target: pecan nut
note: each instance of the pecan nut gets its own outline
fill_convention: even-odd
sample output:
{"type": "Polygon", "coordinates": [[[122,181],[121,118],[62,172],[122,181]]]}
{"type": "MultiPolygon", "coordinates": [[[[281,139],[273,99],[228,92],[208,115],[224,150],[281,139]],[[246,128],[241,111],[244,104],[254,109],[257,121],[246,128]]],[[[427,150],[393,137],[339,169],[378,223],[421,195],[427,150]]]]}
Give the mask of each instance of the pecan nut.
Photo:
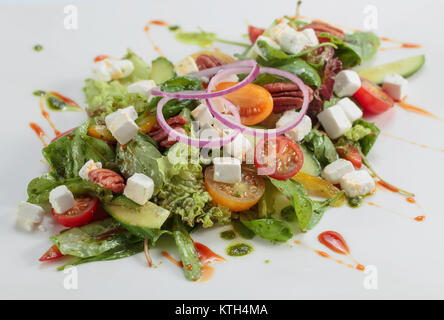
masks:
{"type": "MultiPolygon", "coordinates": [[[[271,94],[273,101],[273,113],[280,113],[288,110],[297,109],[301,109],[303,102],[303,94],[298,85],[294,83],[271,83],[263,86],[271,94]]],[[[309,102],[313,101],[313,91],[310,87],[306,86],[309,94],[309,102]]]]}
{"type": "MultiPolygon", "coordinates": [[[[159,125],[155,125],[147,134],[152,138],[157,142],[158,142],[161,147],[169,147],[175,144],[177,141],[169,136],[167,132],[165,132],[159,125]]],[[[185,135],[185,130],[181,127],[188,122],[187,118],[183,116],[176,116],[171,118],[166,121],[168,125],[169,125],[175,130],[185,135]]]]}
{"type": "Polygon", "coordinates": [[[196,63],[198,67],[199,71],[219,66],[226,64],[223,61],[214,56],[209,55],[205,54],[200,54],[196,59],[196,63]]]}
{"type": "Polygon", "coordinates": [[[123,193],[125,186],[125,182],[122,176],[112,170],[100,168],[101,169],[96,169],[89,172],[88,176],[91,181],[100,185],[105,188],[110,190],[116,193],[123,193]]]}
{"type": "Polygon", "coordinates": [[[344,39],[346,35],[345,34],[342,30],[324,22],[322,21],[316,20],[300,29],[302,30],[309,29],[312,28],[318,37],[320,33],[328,33],[340,39],[344,39]]]}

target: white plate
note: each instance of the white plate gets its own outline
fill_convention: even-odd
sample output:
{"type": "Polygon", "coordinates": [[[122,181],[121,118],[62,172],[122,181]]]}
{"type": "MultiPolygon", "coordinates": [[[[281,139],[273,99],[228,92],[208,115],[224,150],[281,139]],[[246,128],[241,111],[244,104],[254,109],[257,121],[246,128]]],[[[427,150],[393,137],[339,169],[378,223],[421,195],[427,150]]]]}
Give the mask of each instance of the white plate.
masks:
{"type": "MultiPolygon", "coordinates": [[[[228,262],[215,264],[216,271],[212,281],[205,283],[193,283],[185,280],[182,271],[162,257],[159,249],[152,250],[154,261],[163,263],[156,269],[146,269],[143,254],[119,261],[87,264],[78,268],[78,290],[65,290],[63,283],[67,274],[56,272],[53,265],[42,265],[36,260],[50,244],[47,233],[27,234],[14,229],[16,204],[26,198],[26,184],[42,172],[40,142],[27,124],[32,120],[51,132],[39,112],[38,101],[31,93],[37,89],[55,90],[62,93],[84,105],[83,80],[89,76],[92,60],[97,54],[123,55],[129,46],[149,61],[157,56],[143,33],[143,25],[150,19],[162,19],[192,31],[198,27],[217,32],[223,38],[241,40],[240,35],[246,32],[246,22],[265,27],[275,18],[285,14],[293,14],[295,1],[226,0],[222,1],[85,1],[77,2],[79,30],[64,30],[64,2],[45,4],[1,4],[0,15],[2,76],[0,82],[3,115],[0,127],[1,147],[0,242],[2,257],[0,267],[0,298],[142,298],[153,299],[176,298],[260,298],[264,299],[341,298],[444,298],[442,270],[444,266],[442,231],[443,222],[442,195],[444,153],[420,148],[382,136],[369,156],[371,163],[386,179],[415,192],[427,218],[421,223],[366,205],[356,210],[348,208],[330,209],[317,227],[311,232],[295,237],[313,248],[327,250],[317,240],[317,235],[324,230],[336,230],[346,238],[353,256],[363,264],[377,266],[378,290],[366,290],[363,284],[366,274],[320,257],[309,249],[294,244],[276,245],[257,239],[252,240],[256,251],[245,258],[227,258],[228,262]],[[32,47],[39,42],[44,50],[36,53],[32,47]]],[[[444,118],[442,95],[443,45],[435,31],[442,29],[442,2],[438,1],[374,1],[379,15],[379,35],[425,45],[423,49],[380,52],[375,64],[425,52],[428,58],[424,69],[410,80],[409,102],[423,107],[444,118]]],[[[374,119],[384,132],[439,148],[444,148],[443,133],[444,123],[396,108],[374,119]]],[[[362,29],[366,1],[305,1],[302,13],[362,29]]],[[[153,38],[171,60],[176,61],[199,48],[177,43],[165,29],[153,28],[153,38]]],[[[423,213],[402,198],[389,192],[378,192],[371,201],[413,217],[423,213]]],[[[229,242],[219,238],[221,228],[198,233],[194,237],[222,255],[229,242]]],[[[79,113],[51,113],[59,129],[66,130],[81,122],[87,116],[79,113]]],[[[221,50],[234,53],[237,48],[220,45],[221,50]]],[[[333,256],[348,262],[348,258],[332,253],[333,256]]]]}

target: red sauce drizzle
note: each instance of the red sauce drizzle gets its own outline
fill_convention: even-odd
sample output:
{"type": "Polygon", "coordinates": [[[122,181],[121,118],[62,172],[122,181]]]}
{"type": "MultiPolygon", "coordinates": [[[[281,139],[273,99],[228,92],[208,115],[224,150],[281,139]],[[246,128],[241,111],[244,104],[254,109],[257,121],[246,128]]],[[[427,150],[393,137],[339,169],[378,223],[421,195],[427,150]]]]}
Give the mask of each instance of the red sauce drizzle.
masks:
{"type": "Polygon", "coordinates": [[[99,55],[94,58],[94,62],[98,62],[106,59],[110,57],[107,55],[99,55]]]}
{"type": "Polygon", "coordinates": [[[326,231],[318,235],[318,240],[323,244],[333,251],[337,252],[338,253],[348,255],[349,253],[349,249],[343,237],[338,233],[334,231],[326,231]]]}
{"type": "Polygon", "coordinates": [[[410,197],[406,198],[406,201],[410,203],[415,204],[416,202],[417,201],[413,198],[410,197]]]}
{"type": "Polygon", "coordinates": [[[390,185],[389,185],[383,181],[379,180],[378,182],[377,180],[377,184],[393,192],[397,193],[400,191],[397,188],[390,185]]]}
{"type": "Polygon", "coordinates": [[[60,135],[60,131],[56,128],[54,124],[50,118],[50,117],[49,113],[45,110],[43,100],[43,98],[40,98],[39,103],[40,108],[42,116],[45,118],[53,130],[55,135],[60,135]]]}
{"type": "MultiPolygon", "coordinates": [[[[202,273],[199,282],[205,282],[211,279],[214,273],[214,268],[208,264],[219,261],[220,262],[227,262],[224,258],[214,252],[206,246],[202,244],[197,242],[193,242],[197,251],[199,255],[199,259],[202,264],[202,270],[201,268],[202,273]]],[[[161,254],[170,261],[178,266],[178,267],[183,268],[183,263],[175,259],[165,251],[162,251],[161,254]]],[[[191,271],[193,266],[187,264],[186,268],[191,271]]]]}
{"type": "Polygon", "coordinates": [[[44,131],[40,126],[33,122],[30,122],[29,125],[31,128],[36,134],[39,138],[45,147],[47,144],[45,140],[44,141],[44,136],[46,136],[45,132],[44,131]]]}
{"type": "Polygon", "coordinates": [[[158,46],[155,44],[150,34],[150,25],[167,26],[169,26],[170,25],[166,22],[161,20],[154,20],[150,21],[145,25],[144,30],[148,38],[148,39],[156,52],[161,56],[165,56],[158,46]]]}
{"type": "Polygon", "coordinates": [[[413,219],[416,221],[421,222],[425,220],[425,216],[423,214],[422,216],[418,216],[413,219]]]}

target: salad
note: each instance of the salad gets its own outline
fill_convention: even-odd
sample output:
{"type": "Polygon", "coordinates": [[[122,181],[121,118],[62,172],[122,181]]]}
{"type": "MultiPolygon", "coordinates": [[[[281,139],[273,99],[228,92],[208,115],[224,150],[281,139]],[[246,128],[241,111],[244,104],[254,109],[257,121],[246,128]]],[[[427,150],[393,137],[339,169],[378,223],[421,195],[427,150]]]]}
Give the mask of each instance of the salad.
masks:
{"type": "MultiPolygon", "coordinates": [[[[166,25],[178,40],[207,47],[218,41],[242,46],[246,49],[233,57],[218,50],[200,51],[174,64],[162,55],[149,64],[131,50],[121,58],[102,55],[95,57],[91,78],[85,79],[84,89],[88,119],[77,127],[58,135],[41,150],[49,172],[30,181],[27,188],[28,199],[19,204],[18,225],[26,230],[42,229],[42,220],[48,210],[54,223],[64,227],[63,231],[50,236],[51,246],[39,261],[65,259],[59,269],[90,262],[121,259],[144,251],[149,265],[153,265],[148,250],[156,247],[160,237],[173,237],[180,256],[179,264],[188,280],[200,280],[209,261],[208,252],[223,260],[206,247],[192,240],[192,233],[198,229],[209,229],[217,225],[232,225],[234,229],[224,233],[227,239],[239,235],[250,240],[255,236],[283,244],[298,233],[312,230],[330,207],[340,207],[346,204],[356,207],[376,190],[376,182],[410,197],[415,196],[383,180],[371,167],[366,157],[376,142],[380,131],[375,124],[365,120],[365,116],[386,112],[407,95],[407,77],[419,70],[424,63],[423,55],[356,72],[355,67],[373,58],[380,45],[380,38],[372,32],[347,33],[338,27],[319,20],[297,16],[278,18],[265,29],[248,26],[249,44],[217,39],[216,34],[205,32],[184,32],[181,28],[153,20],[145,29],[152,25],[166,25]]],[[[39,91],[37,95],[51,108],[72,110],[80,108],[75,102],[56,93],[39,91]]],[[[249,250],[244,244],[229,251],[243,254],[249,250]]]]}

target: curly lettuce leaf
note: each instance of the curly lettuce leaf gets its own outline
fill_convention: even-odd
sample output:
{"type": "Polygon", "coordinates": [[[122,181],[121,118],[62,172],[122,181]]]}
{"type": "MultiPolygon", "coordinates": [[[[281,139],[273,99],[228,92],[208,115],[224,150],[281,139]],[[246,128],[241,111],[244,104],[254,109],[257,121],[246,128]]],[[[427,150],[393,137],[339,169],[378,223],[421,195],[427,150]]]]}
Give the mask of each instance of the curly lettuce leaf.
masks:
{"type": "Polygon", "coordinates": [[[158,159],[159,167],[162,171],[164,175],[164,184],[156,196],[154,202],[175,214],[179,215],[186,224],[193,226],[197,223],[201,223],[205,227],[209,227],[213,226],[215,222],[222,224],[226,224],[230,221],[231,213],[227,208],[217,207],[213,206],[211,197],[204,185],[202,169],[198,161],[198,149],[192,148],[181,143],[176,143],[169,151],[166,157],[158,159]],[[197,154],[192,159],[188,158],[197,150],[197,154]]]}

